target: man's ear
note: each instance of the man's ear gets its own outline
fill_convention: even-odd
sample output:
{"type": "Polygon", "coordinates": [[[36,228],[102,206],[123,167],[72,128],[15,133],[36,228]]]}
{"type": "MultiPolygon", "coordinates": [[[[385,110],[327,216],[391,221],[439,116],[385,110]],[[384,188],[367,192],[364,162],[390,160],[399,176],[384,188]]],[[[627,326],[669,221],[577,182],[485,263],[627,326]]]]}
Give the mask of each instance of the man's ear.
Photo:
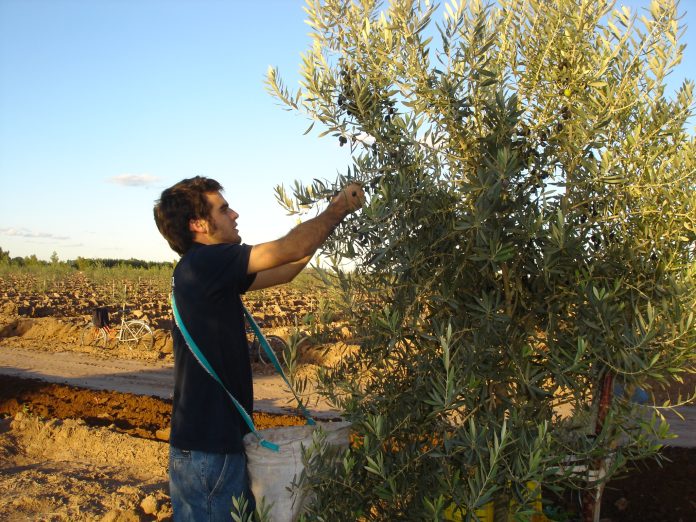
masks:
{"type": "Polygon", "coordinates": [[[206,220],[198,218],[189,220],[189,230],[195,233],[207,234],[208,229],[208,225],[206,220]]]}

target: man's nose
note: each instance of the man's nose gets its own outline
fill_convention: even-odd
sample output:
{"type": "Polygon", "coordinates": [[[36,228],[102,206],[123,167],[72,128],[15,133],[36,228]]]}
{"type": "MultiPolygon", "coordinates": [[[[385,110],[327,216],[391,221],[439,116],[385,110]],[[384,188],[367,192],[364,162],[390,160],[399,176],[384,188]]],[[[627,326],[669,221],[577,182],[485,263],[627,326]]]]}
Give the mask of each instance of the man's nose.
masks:
{"type": "Polygon", "coordinates": [[[232,219],[236,220],[239,216],[239,214],[235,211],[233,209],[229,209],[229,213],[230,213],[232,219]]]}

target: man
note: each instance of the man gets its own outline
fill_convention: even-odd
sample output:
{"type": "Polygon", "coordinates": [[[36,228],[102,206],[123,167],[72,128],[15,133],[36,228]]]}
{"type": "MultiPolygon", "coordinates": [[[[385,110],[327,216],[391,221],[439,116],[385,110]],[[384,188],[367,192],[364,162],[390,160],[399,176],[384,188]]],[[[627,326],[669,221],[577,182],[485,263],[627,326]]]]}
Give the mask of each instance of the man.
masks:
{"type": "MultiPolygon", "coordinates": [[[[232,395],[250,414],[253,409],[252,378],[240,295],[251,290],[257,290],[291,281],[307,264],[316,250],[346,216],[360,208],[364,201],[363,191],[358,184],[347,185],[320,215],[297,226],[281,239],[252,246],[242,244],[236,221],[239,216],[221,194],[222,186],[212,178],[196,177],[186,179],[163,191],[154,208],[154,217],[158,228],[173,250],[182,256],[174,271],[173,290],[182,323],[232,395]]],[[[173,326],[175,380],[170,440],[170,491],[175,521],[231,520],[232,498],[244,495],[254,504],[249,490],[242,438],[249,430],[223,388],[202,367],[189,350],[178,328],[173,326]]]]}

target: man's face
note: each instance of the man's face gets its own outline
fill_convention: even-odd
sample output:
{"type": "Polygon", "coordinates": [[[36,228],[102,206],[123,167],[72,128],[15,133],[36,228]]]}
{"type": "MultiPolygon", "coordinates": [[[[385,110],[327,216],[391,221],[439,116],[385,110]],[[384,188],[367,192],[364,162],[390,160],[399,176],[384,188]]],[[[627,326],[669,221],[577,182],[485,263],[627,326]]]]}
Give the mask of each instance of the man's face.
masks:
{"type": "Polygon", "coordinates": [[[227,202],[219,192],[213,192],[204,194],[211,206],[211,215],[209,220],[206,234],[210,244],[227,243],[237,244],[241,242],[241,238],[238,231],[236,220],[240,215],[230,208],[227,202]]]}

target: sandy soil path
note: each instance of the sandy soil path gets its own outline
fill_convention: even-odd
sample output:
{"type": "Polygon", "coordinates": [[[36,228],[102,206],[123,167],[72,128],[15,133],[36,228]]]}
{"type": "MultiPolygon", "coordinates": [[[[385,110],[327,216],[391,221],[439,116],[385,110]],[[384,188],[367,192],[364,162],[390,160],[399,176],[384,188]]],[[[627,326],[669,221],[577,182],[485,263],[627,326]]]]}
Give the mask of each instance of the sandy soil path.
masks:
{"type": "MultiPolygon", "coordinates": [[[[4,345],[0,347],[0,374],[29,378],[93,389],[118,391],[143,395],[149,395],[169,399],[173,389],[173,364],[169,362],[108,358],[90,354],[68,351],[45,351],[38,347],[17,347],[4,345]]],[[[272,413],[294,413],[295,401],[287,386],[278,374],[254,375],[254,392],[255,410],[272,413]]],[[[319,418],[336,417],[337,413],[324,404],[314,401],[310,403],[312,414],[319,418]]]]}
{"type": "Polygon", "coordinates": [[[163,398],[170,398],[173,385],[173,365],[169,363],[160,363],[147,361],[103,358],[76,352],[48,352],[37,349],[20,348],[3,346],[0,350],[0,373],[19,377],[40,379],[45,381],[66,384],[93,389],[113,390],[145,395],[151,395],[163,398]]]}

